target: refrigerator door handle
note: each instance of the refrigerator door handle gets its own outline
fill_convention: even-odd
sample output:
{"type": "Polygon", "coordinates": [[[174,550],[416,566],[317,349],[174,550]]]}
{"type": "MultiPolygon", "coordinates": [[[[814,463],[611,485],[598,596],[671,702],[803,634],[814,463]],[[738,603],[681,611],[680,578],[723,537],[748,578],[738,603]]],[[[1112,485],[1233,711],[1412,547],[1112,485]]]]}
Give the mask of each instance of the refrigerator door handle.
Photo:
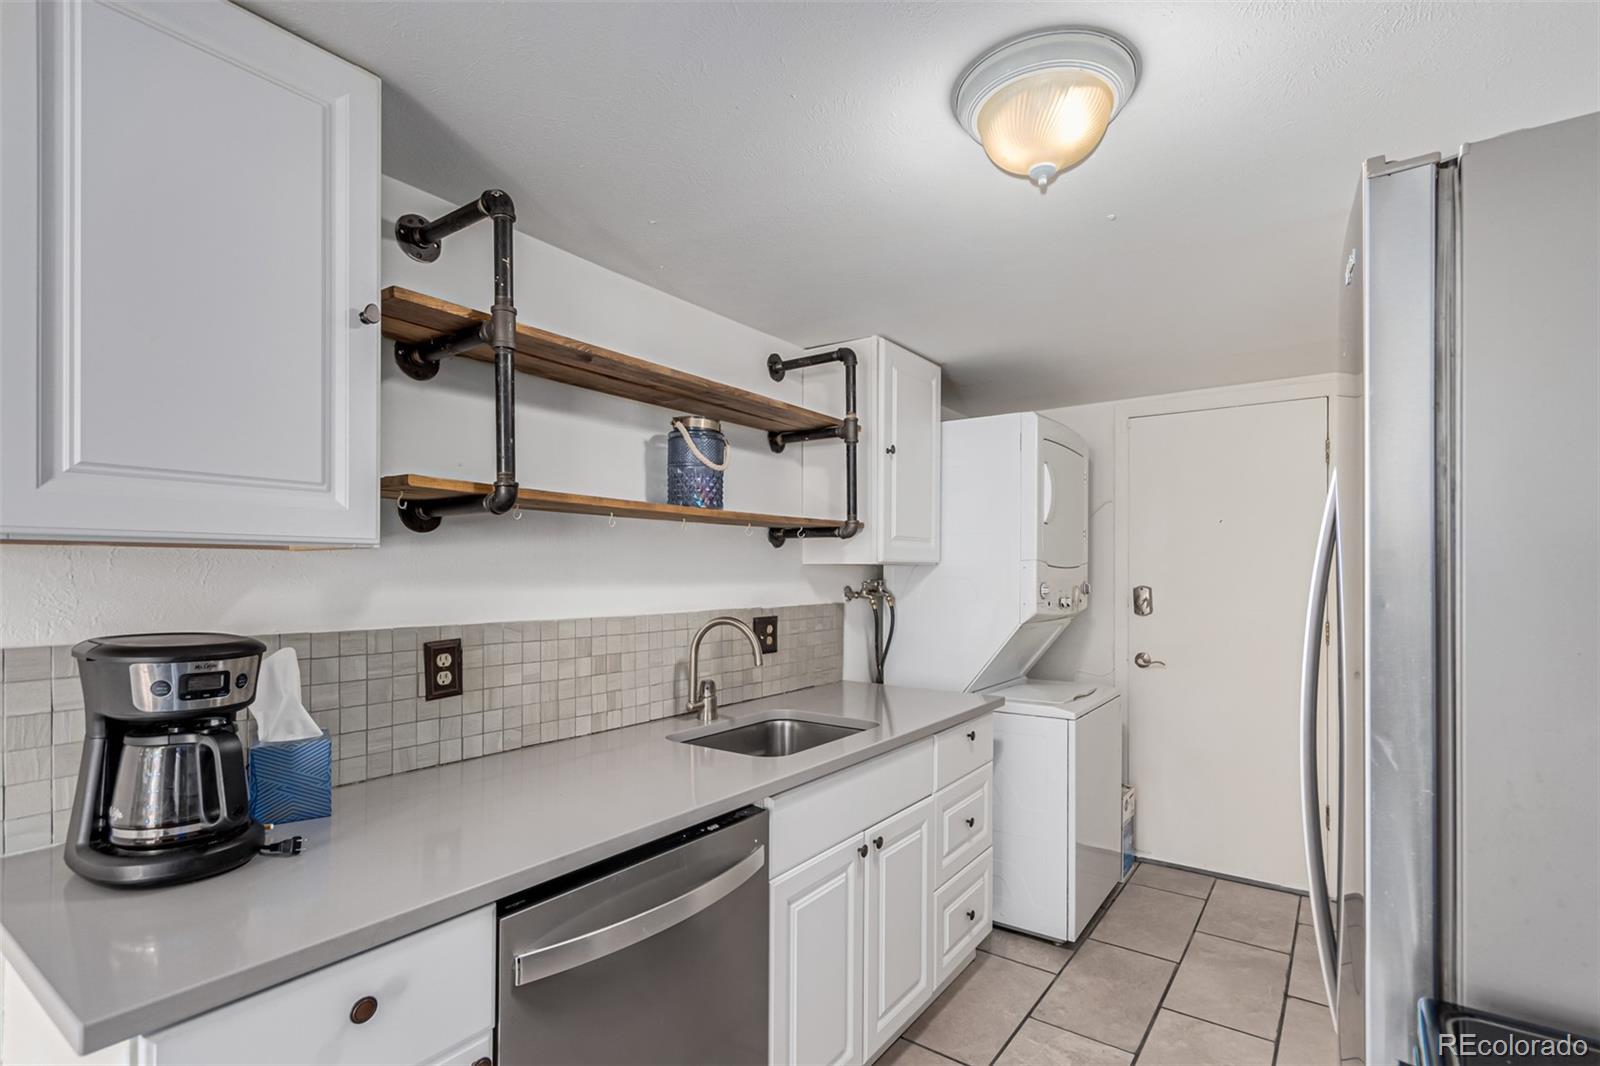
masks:
{"type": "Polygon", "coordinates": [[[1331,907],[1328,898],[1329,881],[1322,839],[1321,801],[1317,772],[1317,702],[1321,645],[1323,638],[1329,576],[1339,564],[1339,539],[1337,470],[1330,475],[1327,499],[1323,513],[1309,591],[1301,679],[1300,706],[1300,767],[1302,818],[1313,929],[1323,981],[1336,1031],[1338,1026],[1338,965],[1331,907]]]}

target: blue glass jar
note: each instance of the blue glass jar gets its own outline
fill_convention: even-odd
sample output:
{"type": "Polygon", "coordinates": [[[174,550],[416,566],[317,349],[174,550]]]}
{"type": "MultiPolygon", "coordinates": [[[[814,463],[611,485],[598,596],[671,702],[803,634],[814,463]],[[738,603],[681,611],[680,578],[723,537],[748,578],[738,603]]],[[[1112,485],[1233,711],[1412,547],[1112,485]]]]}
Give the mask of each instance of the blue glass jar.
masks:
{"type": "Polygon", "coordinates": [[[723,509],[724,472],[727,464],[727,441],[717,420],[694,416],[682,416],[673,420],[668,446],[668,502],[675,505],[715,509],[723,509]]]}

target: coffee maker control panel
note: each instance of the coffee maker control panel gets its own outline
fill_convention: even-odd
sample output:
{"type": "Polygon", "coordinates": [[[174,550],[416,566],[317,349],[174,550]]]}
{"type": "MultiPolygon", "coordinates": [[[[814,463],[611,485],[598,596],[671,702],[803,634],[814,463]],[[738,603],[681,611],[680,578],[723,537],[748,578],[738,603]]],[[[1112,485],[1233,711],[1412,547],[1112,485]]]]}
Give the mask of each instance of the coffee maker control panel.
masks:
{"type": "Polygon", "coordinates": [[[237,707],[253,701],[259,655],[239,658],[207,661],[134,663],[129,665],[132,704],[139,710],[151,714],[190,713],[237,707]]]}

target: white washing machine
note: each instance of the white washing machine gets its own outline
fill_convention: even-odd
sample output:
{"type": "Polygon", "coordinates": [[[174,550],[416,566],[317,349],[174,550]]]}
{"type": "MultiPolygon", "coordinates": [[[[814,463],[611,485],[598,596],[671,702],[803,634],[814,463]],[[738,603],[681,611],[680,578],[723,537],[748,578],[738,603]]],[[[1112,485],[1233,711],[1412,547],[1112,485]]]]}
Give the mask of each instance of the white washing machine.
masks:
{"type": "Polygon", "coordinates": [[[1125,710],[1116,688],[1092,683],[1021,679],[983,690],[1006,700],[994,718],[994,924],[1059,941],[1075,941],[1118,882],[1121,874],[1121,799],[1125,710]]]}

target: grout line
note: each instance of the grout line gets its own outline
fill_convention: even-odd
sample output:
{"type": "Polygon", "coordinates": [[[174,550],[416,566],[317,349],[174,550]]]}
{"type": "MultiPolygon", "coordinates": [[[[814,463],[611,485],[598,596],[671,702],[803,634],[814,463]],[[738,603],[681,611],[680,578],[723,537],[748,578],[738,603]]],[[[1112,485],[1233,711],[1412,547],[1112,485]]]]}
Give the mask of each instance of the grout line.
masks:
{"type": "Polygon", "coordinates": [[[1163,1009],[1172,985],[1191,946],[1199,924],[1221,878],[1214,878],[1213,883],[1207,894],[1206,900],[1191,932],[1180,959],[1175,963],[1171,974],[1134,1053],[1134,1060],[1136,1064],[1156,1021],[1163,1009]]]}
{"type": "Polygon", "coordinates": [[[1280,1051],[1284,1024],[1286,1017],[1288,996],[1287,992],[1289,981],[1292,975],[1292,966],[1293,958],[1291,954],[1289,965],[1284,974],[1285,985],[1284,983],[1285,993],[1280,1007],[1278,1023],[1273,1041],[1273,1063],[1277,1063],[1280,1051]]]}
{"type": "Polygon", "coordinates": [[[1014,1040],[1022,1027],[1032,1017],[1034,1012],[1056,982],[1054,978],[1046,983],[1044,988],[1024,1013],[1010,1034],[993,1056],[989,1059],[989,1063],[994,1063],[999,1059],[1014,1040]]]}
{"type": "Polygon", "coordinates": [[[1169,1007],[1163,1005],[1161,1009],[1180,1016],[1186,1017],[1196,1021],[1265,1042],[1273,1043],[1276,1049],[1276,1044],[1273,1038],[1265,1037],[1258,1033],[1254,1033],[1207,1018],[1202,1017],[1169,1007]]]}
{"type": "Polygon", "coordinates": [[[1103,1040],[1081,1033],[1058,1024],[1030,1014],[1027,1020],[1031,1020],[1038,1023],[1092,1042],[1124,1054],[1132,1054],[1124,1049],[1107,1043],[1103,1040]]]}
{"type": "Polygon", "coordinates": [[[1223,935],[1204,930],[1199,930],[1197,925],[1197,932],[1215,939],[1225,940],[1236,944],[1287,956],[1292,959],[1292,951],[1285,951],[1223,935]]]}

